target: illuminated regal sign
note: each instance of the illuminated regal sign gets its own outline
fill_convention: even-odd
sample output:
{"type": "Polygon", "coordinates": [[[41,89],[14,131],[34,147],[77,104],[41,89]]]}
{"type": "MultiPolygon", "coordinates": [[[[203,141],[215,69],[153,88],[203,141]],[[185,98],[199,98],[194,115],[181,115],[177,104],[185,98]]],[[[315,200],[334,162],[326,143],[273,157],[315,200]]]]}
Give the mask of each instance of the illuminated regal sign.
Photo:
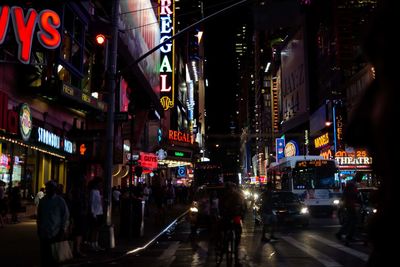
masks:
{"type": "MultiPolygon", "coordinates": [[[[174,50],[174,41],[172,40],[167,42],[161,47],[160,52],[161,56],[160,73],[160,101],[165,111],[174,107],[174,80],[173,76],[174,58],[173,52],[174,50]]],[[[160,44],[166,41],[174,35],[174,0],[159,0],[159,8],[160,30],[160,44]]]]}
{"type": "Polygon", "coordinates": [[[168,139],[172,141],[177,141],[187,143],[192,143],[192,145],[194,141],[193,136],[189,135],[191,134],[180,132],[181,131],[169,130],[168,139]]]}
{"type": "Polygon", "coordinates": [[[61,24],[60,18],[56,12],[48,9],[42,10],[39,14],[35,9],[29,8],[25,16],[23,8],[15,6],[11,7],[7,6],[0,6],[0,46],[4,42],[8,29],[10,17],[12,21],[15,38],[18,44],[18,57],[19,61],[25,64],[29,64],[30,60],[34,32],[37,24],[40,30],[37,33],[37,39],[42,46],[48,49],[55,49],[61,44],[61,36],[57,29],[61,24]]]}

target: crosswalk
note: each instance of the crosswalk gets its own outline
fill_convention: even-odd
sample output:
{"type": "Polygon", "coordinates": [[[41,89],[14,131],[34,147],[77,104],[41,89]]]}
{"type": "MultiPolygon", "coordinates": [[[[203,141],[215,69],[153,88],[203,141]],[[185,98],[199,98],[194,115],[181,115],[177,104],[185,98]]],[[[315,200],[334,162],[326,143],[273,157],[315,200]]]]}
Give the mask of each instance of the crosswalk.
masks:
{"type": "MultiPolygon", "coordinates": [[[[273,266],[280,267],[364,267],[368,259],[369,248],[361,244],[354,243],[347,247],[333,236],[337,229],[317,227],[277,233],[279,240],[275,242],[266,243],[261,241],[261,228],[252,226],[244,228],[239,254],[243,267],[273,266]]],[[[201,234],[194,240],[190,239],[187,231],[187,227],[179,227],[174,235],[162,239],[132,259],[136,266],[161,267],[176,267],[197,266],[212,267],[216,266],[215,256],[212,244],[209,243],[210,237],[207,231],[201,234]]],[[[224,262],[220,266],[226,266],[224,262]]]]}

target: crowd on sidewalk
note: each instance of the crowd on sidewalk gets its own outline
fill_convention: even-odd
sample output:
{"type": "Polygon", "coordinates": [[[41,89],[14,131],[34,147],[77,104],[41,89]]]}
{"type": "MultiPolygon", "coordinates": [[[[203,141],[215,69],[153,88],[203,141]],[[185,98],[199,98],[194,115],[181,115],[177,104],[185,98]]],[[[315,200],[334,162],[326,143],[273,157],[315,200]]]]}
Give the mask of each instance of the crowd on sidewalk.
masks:
{"type": "MultiPolygon", "coordinates": [[[[101,229],[105,224],[105,212],[102,191],[103,186],[101,177],[96,177],[87,182],[84,176],[75,179],[66,193],[61,185],[52,180],[46,183],[46,188],[42,188],[36,195],[32,201],[36,206],[36,211],[34,215],[36,219],[38,236],[40,245],[42,266],[54,266],[58,265],[53,261],[51,248],[52,244],[61,240],[69,240],[74,259],[83,259],[88,256],[105,250],[105,245],[100,242],[101,229]]],[[[112,213],[117,239],[126,236],[122,227],[126,221],[120,218],[127,218],[127,211],[124,207],[124,203],[139,200],[144,203],[144,217],[147,217],[147,223],[153,222],[152,226],[161,229],[165,224],[168,213],[178,203],[184,204],[189,203],[189,189],[182,186],[176,187],[169,183],[148,185],[140,183],[130,188],[113,187],[112,192],[113,204],[112,213]]],[[[7,214],[8,208],[2,206],[7,204],[2,201],[5,197],[4,185],[0,185],[0,201],[1,214],[0,227],[4,227],[6,218],[15,218],[7,214]]],[[[133,209],[133,216],[138,217],[142,211],[133,209]]],[[[18,215],[15,216],[16,224],[19,220],[18,215]]]]}

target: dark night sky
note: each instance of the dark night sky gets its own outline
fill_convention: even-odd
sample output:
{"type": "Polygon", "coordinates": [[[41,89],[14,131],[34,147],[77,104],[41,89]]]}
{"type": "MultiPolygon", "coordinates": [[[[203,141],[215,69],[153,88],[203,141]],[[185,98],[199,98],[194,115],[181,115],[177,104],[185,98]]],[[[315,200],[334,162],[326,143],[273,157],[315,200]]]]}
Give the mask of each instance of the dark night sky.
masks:
{"type": "MultiPolygon", "coordinates": [[[[228,133],[230,118],[235,112],[233,76],[236,75],[235,71],[234,58],[235,25],[240,22],[244,7],[240,6],[229,10],[212,18],[204,24],[205,30],[204,35],[206,64],[205,65],[205,74],[209,85],[206,89],[207,124],[209,133],[228,133]]],[[[224,4],[219,5],[214,8],[207,8],[207,2],[205,6],[205,17],[238,1],[219,1],[224,4]]],[[[210,6],[215,6],[215,0],[209,5],[210,6]]]]}

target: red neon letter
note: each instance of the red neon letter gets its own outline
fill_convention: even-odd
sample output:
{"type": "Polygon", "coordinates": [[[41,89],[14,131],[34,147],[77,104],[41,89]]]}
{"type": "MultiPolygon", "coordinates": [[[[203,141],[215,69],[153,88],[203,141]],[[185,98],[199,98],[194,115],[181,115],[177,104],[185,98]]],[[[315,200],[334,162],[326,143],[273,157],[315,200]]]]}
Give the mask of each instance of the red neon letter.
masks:
{"type": "Polygon", "coordinates": [[[29,64],[30,60],[30,54],[32,45],[33,33],[36,25],[36,21],[38,14],[34,9],[29,9],[27,15],[27,19],[24,18],[23,9],[20,7],[12,7],[12,17],[14,29],[15,36],[19,46],[19,53],[18,53],[20,61],[25,64],[29,64]]]}
{"type": "Polygon", "coordinates": [[[0,7],[0,44],[2,44],[3,43],[7,32],[9,19],[9,12],[10,8],[7,6],[3,6],[5,7],[0,7]]]}
{"type": "Polygon", "coordinates": [[[40,29],[37,34],[39,42],[46,48],[50,49],[54,49],[58,47],[59,46],[61,42],[61,38],[60,34],[57,30],[61,23],[60,22],[60,18],[57,13],[51,10],[44,10],[40,13],[39,17],[39,21],[40,21],[39,25],[40,29]]]}

